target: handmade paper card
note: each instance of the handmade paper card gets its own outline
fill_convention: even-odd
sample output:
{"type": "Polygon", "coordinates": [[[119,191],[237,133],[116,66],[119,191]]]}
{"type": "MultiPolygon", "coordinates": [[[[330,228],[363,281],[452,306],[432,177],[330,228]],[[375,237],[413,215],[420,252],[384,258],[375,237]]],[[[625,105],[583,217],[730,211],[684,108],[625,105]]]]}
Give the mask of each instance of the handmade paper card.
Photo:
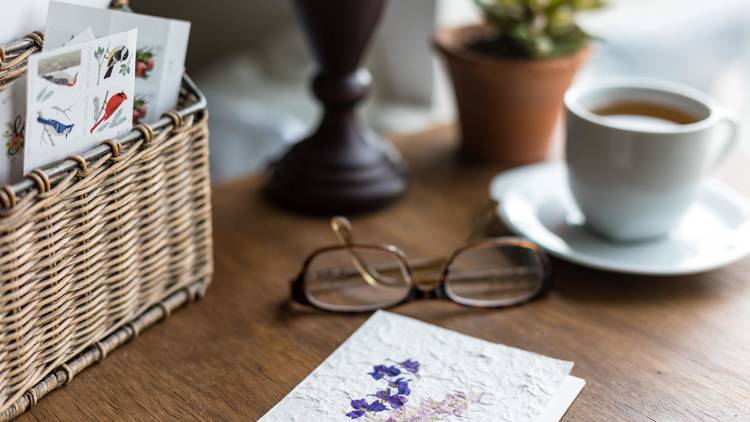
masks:
{"type": "Polygon", "coordinates": [[[110,10],[102,10],[54,1],[50,5],[50,11],[45,40],[45,48],[53,49],[62,45],[73,35],[90,26],[95,35],[99,37],[134,28],[138,29],[138,42],[135,54],[136,63],[135,68],[135,98],[132,104],[134,108],[134,123],[150,123],[159,119],[163,113],[174,109],[177,103],[187,48],[190,26],[188,22],[110,10]]]}
{"type": "Polygon", "coordinates": [[[90,41],[69,45],[53,51],[36,54],[29,58],[27,76],[26,146],[24,156],[24,173],[70,155],[84,152],[105,140],[129,132],[132,127],[132,105],[134,94],[134,74],[135,58],[131,53],[135,49],[137,34],[136,29],[90,41]]]}
{"type": "Polygon", "coordinates": [[[262,422],[317,421],[349,421],[353,420],[389,422],[466,421],[517,422],[559,419],[580,390],[581,384],[566,386],[573,363],[481,340],[384,311],[378,311],[338,349],[262,418],[262,422]]]}

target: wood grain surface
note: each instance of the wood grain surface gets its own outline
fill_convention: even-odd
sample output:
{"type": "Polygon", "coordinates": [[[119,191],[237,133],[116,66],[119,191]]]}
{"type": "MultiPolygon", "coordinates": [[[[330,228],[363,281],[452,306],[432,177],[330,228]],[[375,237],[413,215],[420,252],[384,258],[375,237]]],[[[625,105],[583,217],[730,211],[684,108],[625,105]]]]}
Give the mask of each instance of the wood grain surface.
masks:
{"type": "MultiPolygon", "coordinates": [[[[344,341],[368,317],[325,313],[288,304],[288,282],[311,249],[335,242],[325,219],[296,215],[276,210],[259,197],[263,179],[257,175],[219,186],[214,189],[215,278],[204,300],[174,314],[34,406],[19,420],[255,420],[266,412],[344,341]]],[[[548,297],[518,308],[499,310],[470,309],[444,301],[419,301],[395,308],[396,312],[477,337],[576,362],[573,374],[587,380],[587,385],[564,418],[569,421],[686,421],[691,420],[750,421],[750,260],[745,260],[718,271],[687,277],[654,278],[611,274],[553,260],[554,289],[548,297]]],[[[468,166],[455,158],[455,130],[443,128],[400,139],[397,143],[413,167],[411,190],[400,204],[376,214],[353,218],[355,234],[360,239],[398,244],[412,257],[441,255],[460,244],[486,199],[488,181],[503,168],[468,166]]],[[[750,195],[750,170],[742,156],[736,154],[720,175],[745,194],[750,195]]]]}

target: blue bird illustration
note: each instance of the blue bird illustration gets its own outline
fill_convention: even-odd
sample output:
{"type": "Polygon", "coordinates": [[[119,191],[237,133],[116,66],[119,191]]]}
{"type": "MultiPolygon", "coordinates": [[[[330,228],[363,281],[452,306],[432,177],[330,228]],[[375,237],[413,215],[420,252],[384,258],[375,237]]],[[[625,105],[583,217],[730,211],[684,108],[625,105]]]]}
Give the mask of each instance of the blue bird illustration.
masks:
{"type": "Polygon", "coordinates": [[[50,141],[54,146],[54,142],[52,140],[52,134],[56,137],[63,135],[67,138],[73,129],[76,124],[65,124],[53,119],[48,119],[43,117],[40,112],[37,118],[37,122],[41,123],[44,127],[44,132],[50,137],[50,141]]]}

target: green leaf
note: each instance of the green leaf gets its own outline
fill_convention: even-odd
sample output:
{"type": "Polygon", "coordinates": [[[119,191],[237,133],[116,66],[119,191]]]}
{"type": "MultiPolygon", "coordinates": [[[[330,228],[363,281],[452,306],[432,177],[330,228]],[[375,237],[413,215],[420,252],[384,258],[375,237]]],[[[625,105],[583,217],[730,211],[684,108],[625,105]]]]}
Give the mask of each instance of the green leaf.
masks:
{"type": "Polygon", "coordinates": [[[579,11],[595,9],[606,5],[606,0],[474,0],[475,4],[481,9],[487,22],[496,28],[496,37],[490,41],[503,44],[505,46],[495,50],[501,55],[503,51],[523,54],[530,58],[543,58],[572,53],[581,48],[590,37],[576,23],[576,16],[579,11]]]}
{"type": "Polygon", "coordinates": [[[606,0],[573,0],[572,5],[575,9],[580,10],[591,10],[595,9],[600,8],[606,5],[606,0]]]}
{"type": "Polygon", "coordinates": [[[123,76],[124,76],[130,73],[131,70],[130,69],[129,65],[125,64],[121,64],[120,66],[119,73],[123,76]]]}
{"type": "Polygon", "coordinates": [[[531,41],[531,49],[532,57],[541,58],[549,56],[553,51],[555,47],[555,44],[551,37],[545,36],[536,36],[531,41]]]}

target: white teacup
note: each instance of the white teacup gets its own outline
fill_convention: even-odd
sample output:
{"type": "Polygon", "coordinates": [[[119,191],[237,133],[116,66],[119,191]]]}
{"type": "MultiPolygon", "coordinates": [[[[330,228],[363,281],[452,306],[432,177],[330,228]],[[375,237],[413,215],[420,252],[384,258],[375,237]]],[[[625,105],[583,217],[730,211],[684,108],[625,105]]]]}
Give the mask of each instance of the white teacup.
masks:
{"type": "Polygon", "coordinates": [[[710,98],[690,88],[667,82],[635,79],[587,87],[576,87],[568,91],[565,97],[567,120],[566,157],[569,183],[575,201],[586,218],[586,226],[595,232],[613,240],[622,241],[640,240],[665,235],[680,221],[695,198],[701,179],[724,158],[736,142],[738,122],[730,113],[716,105],[710,98]],[[633,122],[613,116],[606,116],[593,112],[617,103],[636,103],[656,105],[679,111],[694,118],[694,123],[653,125],[645,121],[633,122]]]}

